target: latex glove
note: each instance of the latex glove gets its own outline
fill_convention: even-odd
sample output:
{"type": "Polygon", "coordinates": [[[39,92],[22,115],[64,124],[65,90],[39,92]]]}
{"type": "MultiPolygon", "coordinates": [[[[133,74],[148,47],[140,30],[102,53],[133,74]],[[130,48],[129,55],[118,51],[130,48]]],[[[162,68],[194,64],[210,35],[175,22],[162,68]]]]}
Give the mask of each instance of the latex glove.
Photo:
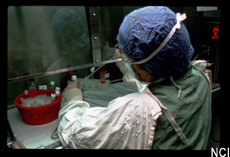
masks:
{"type": "Polygon", "coordinates": [[[83,86],[81,86],[79,81],[78,80],[74,80],[76,81],[70,83],[64,90],[63,92],[63,96],[66,102],[72,100],[83,100],[83,96],[82,92],[83,90],[83,86]]]}

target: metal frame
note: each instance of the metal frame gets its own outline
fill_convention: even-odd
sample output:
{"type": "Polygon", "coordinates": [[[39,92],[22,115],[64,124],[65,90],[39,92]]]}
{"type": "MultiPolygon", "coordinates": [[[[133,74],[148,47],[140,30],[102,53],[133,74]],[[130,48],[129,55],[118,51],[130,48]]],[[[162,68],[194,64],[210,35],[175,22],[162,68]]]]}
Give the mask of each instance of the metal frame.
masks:
{"type": "Polygon", "coordinates": [[[101,55],[100,42],[99,29],[98,16],[98,12],[97,7],[93,6],[90,6],[89,9],[89,13],[90,23],[91,37],[92,49],[93,63],[94,67],[100,66],[101,64],[101,55]]]}
{"type": "Polygon", "coordinates": [[[7,79],[8,83],[11,83],[25,80],[33,78],[36,78],[46,76],[60,73],[65,72],[67,72],[73,70],[77,70],[91,67],[94,65],[91,63],[88,64],[77,66],[66,68],[60,69],[53,71],[52,71],[41,73],[29,75],[17,77],[8,79],[8,81],[7,79]]]}

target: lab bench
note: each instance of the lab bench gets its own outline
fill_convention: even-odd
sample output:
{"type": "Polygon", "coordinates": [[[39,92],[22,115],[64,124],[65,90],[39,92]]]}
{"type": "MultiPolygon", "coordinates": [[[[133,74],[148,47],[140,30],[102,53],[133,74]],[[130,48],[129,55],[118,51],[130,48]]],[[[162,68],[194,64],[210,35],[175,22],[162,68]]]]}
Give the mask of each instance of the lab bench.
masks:
{"type": "MultiPolygon", "coordinates": [[[[57,118],[53,121],[52,122],[40,125],[31,125],[24,123],[17,108],[13,108],[13,109],[8,110],[7,115],[13,133],[24,146],[29,149],[34,149],[53,143],[58,141],[59,139],[54,140],[51,137],[52,134],[57,127],[59,122],[57,118]]],[[[20,148],[16,141],[15,143],[15,148],[20,148]]]]}
{"type": "MultiPolygon", "coordinates": [[[[51,122],[45,124],[39,125],[31,125],[24,123],[17,108],[12,108],[7,110],[7,116],[9,123],[10,127],[12,130],[13,135],[15,135],[18,140],[24,145],[26,149],[60,149],[64,148],[62,146],[59,138],[55,139],[52,139],[51,137],[53,133],[58,126],[59,122],[58,118],[51,122]]],[[[116,98],[133,92],[133,90],[129,88],[127,84],[123,82],[119,82],[121,83],[110,84],[110,88],[106,92],[100,91],[94,92],[96,91],[84,91],[84,98],[90,105],[90,107],[107,107],[109,102],[114,99],[116,98]]],[[[15,140],[14,144],[14,148],[21,148],[17,143],[15,140]]],[[[65,102],[63,98],[62,97],[61,107],[65,102]]]]}
{"type": "MultiPolygon", "coordinates": [[[[59,122],[58,118],[51,122],[46,124],[38,125],[31,125],[24,123],[17,108],[13,108],[8,110],[7,113],[8,120],[13,133],[24,146],[29,149],[60,149],[64,148],[62,146],[59,138],[55,139],[52,139],[51,136],[55,130],[58,126],[59,122]]],[[[101,91],[94,92],[96,91],[84,91],[84,95],[85,101],[87,101],[90,105],[90,107],[96,107],[98,106],[103,107],[107,107],[108,103],[112,100],[116,98],[133,92],[133,90],[129,88],[127,84],[123,82],[118,82],[120,83],[111,84],[109,89],[105,92],[101,91]]],[[[212,90],[212,95],[219,95],[220,89],[220,84],[215,84],[213,89],[212,90]]],[[[13,142],[15,143],[15,148],[20,148],[17,144],[17,142],[13,142]]],[[[62,99],[61,106],[65,103],[64,99],[62,99]]]]}

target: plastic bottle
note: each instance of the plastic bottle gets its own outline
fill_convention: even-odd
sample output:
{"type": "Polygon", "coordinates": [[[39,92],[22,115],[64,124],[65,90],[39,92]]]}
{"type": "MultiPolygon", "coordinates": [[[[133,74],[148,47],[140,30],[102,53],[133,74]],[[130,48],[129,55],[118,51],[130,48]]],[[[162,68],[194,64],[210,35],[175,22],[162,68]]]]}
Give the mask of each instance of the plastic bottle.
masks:
{"type": "Polygon", "coordinates": [[[100,77],[100,82],[103,84],[105,84],[105,72],[101,72],[99,73],[100,77]]]}
{"type": "Polygon", "coordinates": [[[48,90],[47,89],[47,85],[43,85],[43,89],[44,99],[44,104],[46,104],[47,100],[48,90]]]}
{"type": "Polygon", "coordinates": [[[77,80],[77,76],[76,75],[72,75],[71,78],[72,79],[68,81],[68,85],[75,80],[77,80]]]}
{"type": "Polygon", "coordinates": [[[51,94],[51,98],[52,102],[54,102],[56,98],[56,95],[55,94],[51,94]]]}
{"type": "Polygon", "coordinates": [[[55,91],[60,91],[60,87],[57,87],[56,86],[55,91]]]}
{"type": "Polygon", "coordinates": [[[35,85],[34,81],[30,81],[32,82],[29,82],[29,87],[28,88],[29,90],[33,89],[37,89],[36,84],[35,85]]]}
{"type": "Polygon", "coordinates": [[[24,101],[24,98],[22,97],[20,99],[22,105],[24,101]]]}
{"type": "Polygon", "coordinates": [[[77,79],[77,76],[76,75],[72,75],[71,78],[72,81],[70,82],[72,82],[77,79]]]}
{"type": "Polygon", "coordinates": [[[39,85],[39,91],[40,95],[44,94],[43,89],[43,85],[39,85]]]}
{"type": "Polygon", "coordinates": [[[55,90],[55,82],[54,81],[50,81],[49,89],[51,90],[55,90]]]}
{"type": "Polygon", "coordinates": [[[28,107],[30,107],[30,103],[29,105],[27,100],[26,100],[22,97],[20,98],[21,104],[21,106],[28,107]]]}
{"type": "Polygon", "coordinates": [[[29,97],[28,92],[28,90],[26,90],[24,91],[25,97],[24,96],[25,99],[29,97]]]}
{"type": "Polygon", "coordinates": [[[47,91],[48,93],[47,86],[48,85],[43,85],[44,94],[48,95],[48,94],[47,91]]]}
{"type": "MultiPolygon", "coordinates": [[[[90,70],[91,74],[92,73],[95,71],[95,67],[91,67],[90,70]]],[[[92,79],[94,78],[94,75],[93,75],[89,78],[92,79]]]]}
{"type": "Polygon", "coordinates": [[[56,98],[57,97],[60,95],[60,91],[55,91],[56,98]]]}

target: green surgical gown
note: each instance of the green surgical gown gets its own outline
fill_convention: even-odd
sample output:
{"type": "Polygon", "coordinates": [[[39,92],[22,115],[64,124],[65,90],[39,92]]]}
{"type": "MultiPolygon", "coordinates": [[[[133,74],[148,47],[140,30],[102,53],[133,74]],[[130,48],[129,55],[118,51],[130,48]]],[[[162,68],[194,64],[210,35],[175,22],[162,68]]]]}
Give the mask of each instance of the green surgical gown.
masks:
{"type": "Polygon", "coordinates": [[[181,141],[177,133],[176,133],[164,114],[158,118],[153,142],[152,149],[175,150],[189,149],[198,150],[202,150],[206,149],[211,127],[211,98],[209,85],[207,81],[202,73],[196,69],[190,64],[184,72],[177,75],[173,76],[173,80],[181,89],[181,94],[178,99],[178,89],[172,82],[169,78],[161,82],[151,84],[149,87],[152,92],[171,113],[176,121],[183,131],[188,140],[185,144],[181,141]]]}

